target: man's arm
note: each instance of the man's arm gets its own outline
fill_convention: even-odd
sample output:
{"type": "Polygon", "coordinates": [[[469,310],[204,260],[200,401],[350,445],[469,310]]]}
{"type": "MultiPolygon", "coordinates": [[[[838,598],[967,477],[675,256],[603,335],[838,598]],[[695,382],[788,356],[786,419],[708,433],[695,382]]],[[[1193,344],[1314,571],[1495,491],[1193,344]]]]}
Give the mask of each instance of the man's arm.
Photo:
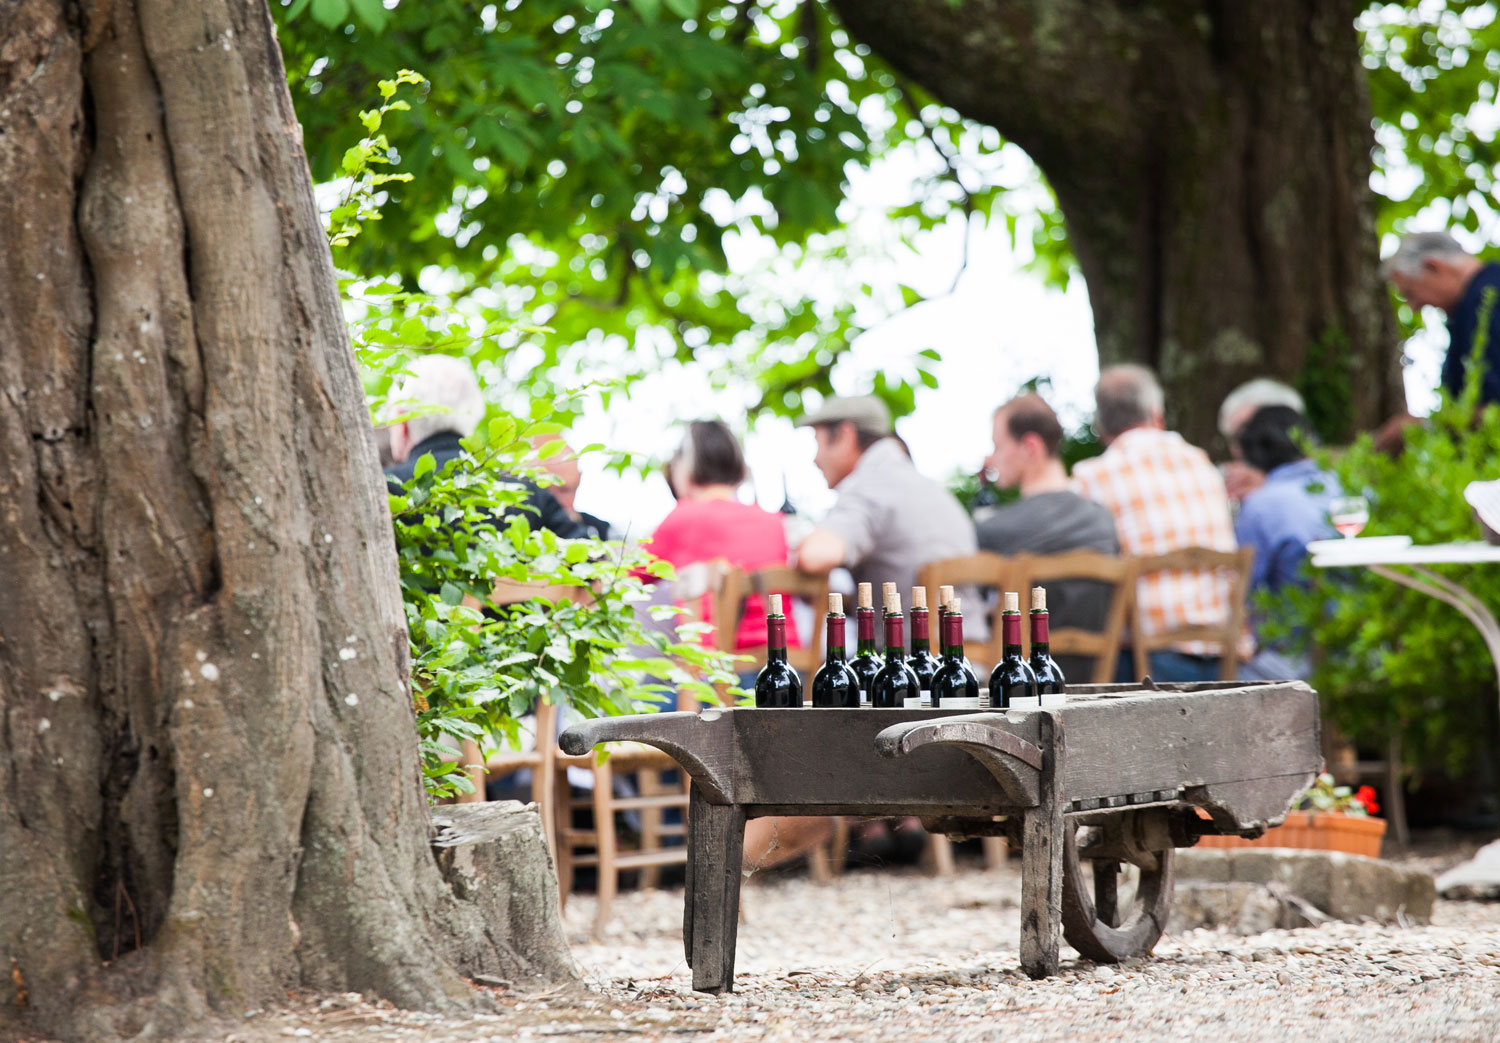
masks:
{"type": "Polygon", "coordinates": [[[797,566],[801,571],[813,574],[825,574],[844,563],[847,550],[847,544],[842,536],[826,528],[818,527],[811,531],[804,539],[797,549],[797,566]]]}

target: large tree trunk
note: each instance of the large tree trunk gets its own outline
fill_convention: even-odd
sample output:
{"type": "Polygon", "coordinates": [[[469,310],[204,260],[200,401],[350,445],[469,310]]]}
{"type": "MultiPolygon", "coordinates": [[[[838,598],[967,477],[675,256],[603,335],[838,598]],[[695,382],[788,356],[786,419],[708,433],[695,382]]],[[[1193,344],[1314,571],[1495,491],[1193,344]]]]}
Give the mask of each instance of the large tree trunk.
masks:
{"type": "Polygon", "coordinates": [[[0,6],[0,700],[0,961],[15,994],[3,990],[0,1022],[72,1038],[170,1034],[186,1022],[275,1001],[289,985],[370,991],[409,1006],[472,1003],[464,973],[568,973],[566,953],[556,946],[528,966],[444,880],[432,853],[406,674],[406,646],[390,527],[370,429],[271,23],[262,0],[21,0],[0,6]]]}
{"type": "Polygon", "coordinates": [[[1350,0],[963,0],[830,0],[851,31],[898,69],[966,117],[992,125],[1034,157],[1056,192],[1092,301],[1101,362],[1138,361],[1158,369],[1167,390],[1169,416],[1191,439],[1207,445],[1222,395],[1251,376],[1272,375],[1304,389],[1314,419],[1327,436],[1338,438],[1383,419],[1403,405],[1396,334],[1379,275],[1370,174],[1370,111],[1353,20],[1360,5],[1350,0]]]}

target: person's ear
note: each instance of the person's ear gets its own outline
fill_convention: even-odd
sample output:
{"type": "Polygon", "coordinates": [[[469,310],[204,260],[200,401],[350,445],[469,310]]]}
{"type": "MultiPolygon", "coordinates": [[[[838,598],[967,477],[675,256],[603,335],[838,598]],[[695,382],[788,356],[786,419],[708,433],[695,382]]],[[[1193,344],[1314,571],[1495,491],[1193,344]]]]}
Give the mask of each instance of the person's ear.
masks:
{"type": "Polygon", "coordinates": [[[390,446],[392,459],[398,463],[404,463],[409,457],[414,446],[410,435],[408,423],[403,420],[390,426],[390,446]]]}

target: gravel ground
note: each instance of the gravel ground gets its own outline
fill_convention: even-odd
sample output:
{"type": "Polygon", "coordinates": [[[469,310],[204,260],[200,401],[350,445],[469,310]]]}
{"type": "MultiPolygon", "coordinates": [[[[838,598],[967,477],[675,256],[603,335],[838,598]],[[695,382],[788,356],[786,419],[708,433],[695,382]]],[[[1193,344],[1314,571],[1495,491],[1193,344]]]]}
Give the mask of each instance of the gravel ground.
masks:
{"type": "MultiPolygon", "coordinates": [[[[1331,925],[1241,938],[1205,929],[1162,938],[1153,956],[1113,967],[1090,964],[1065,946],[1062,974],[1047,981],[1031,982],[1017,970],[1019,863],[989,872],[962,860],[956,877],[932,880],[911,870],[852,871],[827,888],[795,875],[758,880],[745,888],[746,921],[740,927],[735,994],[718,998],[694,994],[681,952],[681,889],[621,895],[605,939],[588,938],[594,905],[590,895],[575,896],[565,913],[568,932],[587,987],[537,995],[497,992],[500,1014],[454,1019],[382,1009],[353,996],[306,999],[289,1011],[261,1014],[233,1030],[237,1043],[264,1043],[290,1036],[361,1043],[416,1039],[427,1043],[528,1040],[943,1040],[1068,1041],[1175,1040],[1252,1041],[1493,1041],[1500,1038],[1500,903],[1439,902],[1431,926],[1331,925]]],[[[1450,846],[1409,860],[1441,870],[1478,845],[1450,846]]]]}

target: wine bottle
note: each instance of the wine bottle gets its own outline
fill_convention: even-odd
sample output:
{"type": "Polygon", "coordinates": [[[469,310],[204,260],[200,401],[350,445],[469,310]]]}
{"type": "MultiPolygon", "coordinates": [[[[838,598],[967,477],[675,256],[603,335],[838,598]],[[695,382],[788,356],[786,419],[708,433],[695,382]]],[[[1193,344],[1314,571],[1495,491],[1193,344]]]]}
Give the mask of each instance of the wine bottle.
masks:
{"type": "Polygon", "coordinates": [[[967,706],[978,709],[978,681],[963,656],[963,621],[961,599],[954,596],[948,603],[942,616],[939,643],[942,653],[941,664],[931,683],[931,704],[935,709],[947,704],[951,708],[960,700],[965,700],[967,706]]]}
{"type": "Polygon", "coordinates": [[[856,654],[850,665],[859,679],[863,703],[868,703],[870,684],[882,665],[877,653],[875,638],[875,614],[872,602],[872,587],[870,583],[859,583],[858,588],[858,601],[856,611],[857,639],[856,654]]]}
{"type": "Polygon", "coordinates": [[[911,627],[911,651],[907,662],[918,678],[920,689],[925,692],[930,691],[932,679],[941,665],[940,659],[932,654],[931,648],[929,612],[926,603],[926,588],[919,585],[912,588],[911,627]]]}
{"type": "Polygon", "coordinates": [[[1037,690],[1040,696],[1065,693],[1066,687],[1065,677],[1060,667],[1050,654],[1049,623],[1045,589],[1038,586],[1031,589],[1030,636],[1030,655],[1028,663],[1036,678],[1037,690]]]}
{"type": "MultiPolygon", "coordinates": [[[[942,636],[945,632],[941,625],[943,615],[950,610],[953,603],[962,600],[955,595],[954,587],[950,585],[942,585],[939,589],[940,602],[939,615],[939,635],[940,639],[939,650],[939,655],[943,655],[942,636]]],[[[961,650],[959,654],[970,674],[974,673],[972,662],[967,657],[961,650]]]]}
{"type": "Polygon", "coordinates": [[[826,661],[815,674],[812,683],[812,702],[815,707],[859,707],[861,688],[858,676],[846,660],[846,617],[843,612],[842,594],[831,592],[828,596],[828,612],[826,620],[826,661]]]}
{"type": "Polygon", "coordinates": [[[772,593],[769,597],[770,608],[767,617],[767,662],[757,675],[755,683],[756,706],[760,708],[775,708],[798,707],[803,706],[803,693],[802,682],[796,670],[789,664],[786,639],[786,619],[782,612],[782,595],[772,593]]]}
{"type": "Polygon", "coordinates": [[[915,707],[920,705],[920,687],[916,676],[905,661],[905,619],[901,611],[899,592],[887,595],[884,620],[885,663],[870,683],[870,706],[877,708],[890,708],[915,707]]]}
{"type": "Polygon", "coordinates": [[[1035,675],[1022,657],[1022,635],[1018,593],[1005,592],[1002,614],[1002,658],[991,673],[989,691],[991,709],[1008,708],[1014,698],[1035,698],[1037,694],[1037,683],[1035,675]]]}

